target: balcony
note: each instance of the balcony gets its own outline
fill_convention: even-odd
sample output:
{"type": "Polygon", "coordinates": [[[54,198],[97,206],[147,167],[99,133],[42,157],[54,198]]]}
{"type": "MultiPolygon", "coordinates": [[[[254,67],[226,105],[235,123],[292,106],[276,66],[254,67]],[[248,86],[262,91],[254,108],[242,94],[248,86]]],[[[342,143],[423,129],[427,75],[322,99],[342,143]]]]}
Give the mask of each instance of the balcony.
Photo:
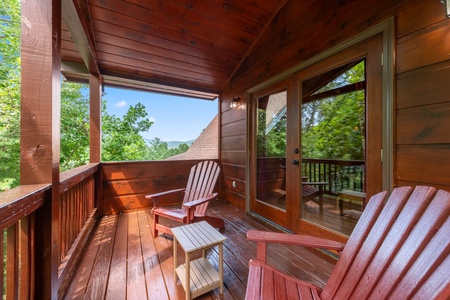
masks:
{"type": "MultiPolygon", "coordinates": [[[[22,1],[24,34],[22,40],[21,180],[26,184],[45,183],[34,185],[24,185],[0,195],[0,229],[4,230],[0,245],[0,250],[5,256],[0,265],[7,273],[0,273],[0,291],[9,299],[58,299],[65,295],[92,296],[101,288],[104,296],[110,286],[127,283],[126,291],[140,291],[127,284],[135,273],[145,282],[148,272],[170,263],[170,239],[149,237],[147,231],[138,229],[140,218],[151,218],[143,195],[182,185],[186,165],[180,162],[101,163],[101,87],[108,84],[131,88],[196,96],[207,99],[219,96],[220,163],[224,172],[220,189],[221,201],[212,211],[226,219],[227,249],[225,286],[225,298],[243,298],[247,261],[255,252],[243,237],[245,230],[269,226],[239,212],[247,207],[248,152],[254,150],[248,142],[251,134],[247,129],[251,121],[251,96],[285,79],[291,88],[302,85],[301,79],[310,77],[308,69],[338,63],[336,57],[369,39],[378,38],[383,52],[376,55],[373,66],[383,66],[378,72],[369,67],[367,72],[375,81],[367,80],[378,110],[367,113],[369,138],[375,139],[366,146],[369,156],[366,177],[375,180],[374,184],[367,184],[368,194],[403,185],[428,185],[448,190],[450,185],[448,178],[450,143],[448,132],[450,68],[448,56],[448,38],[450,22],[440,1],[342,1],[331,4],[327,1],[309,2],[290,0],[279,1],[239,1],[213,4],[204,0],[192,6],[174,2],[164,6],[130,1],[22,1]],[[58,169],[59,149],[59,81],[62,72],[69,80],[90,83],[90,125],[91,164],[60,175],[58,169]],[[125,229],[128,255],[137,240],[153,239],[153,243],[165,243],[165,248],[157,249],[153,268],[143,264],[130,273],[119,270],[115,278],[114,252],[120,261],[149,263],[147,253],[128,256],[113,251],[125,229]],[[95,254],[88,269],[108,270],[101,287],[92,274],[82,272],[85,259],[95,254]],[[115,233],[113,242],[94,239],[99,235],[107,233],[106,228],[115,233]],[[241,109],[231,110],[229,104],[235,98],[241,98],[241,109]],[[95,262],[95,257],[108,258],[106,248],[112,259],[104,265],[95,262]],[[77,277],[86,283],[78,290],[77,277]],[[120,226],[126,219],[129,226],[120,226]]],[[[291,249],[273,247],[270,254],[285,270],[308,278],[313,269],[322,275],[311,279],[321,283],[332,267],[328,254],[297,249],[311,264],[293,255],[291,249]]],[[[178,288],[161,274],[151,278],[149,282],[163,280],[167,298],[178,293],[178,288]]],[[[146,292],[156,290],[156,285],[146,285],[146,292]]],[[[317,173],[306,174],[312,182],[317,173]]],[[[287,113],[298,112],[295,104],[287,113]]],[[[290,129],[298,128],[299,123],[294,123],[290,129]]],[[[166,205],[177,204],[175,198],[166,205]]]]}
{"type": "MultiPolygon", "coordinates": [[[[182,186],[186,181],[187,169],[197,161],[158,161],[151,162],[107,163],[87,165],[61,174],[57,219],[52,219],[51,186],[46,184],[22,186],[1,194],[0,203],[1,229],[5,230],[4,239],[0,239],[0,247],[6,254],[6,265],[1,264],[0,268],[6,268],[6,277],[2,276],[6,289],[2,291],[8,299],[49,298],[51,277],[51,265],[56,263],[58,267],[58,298],[155,299],[178,299],[185,296],[180,283],[173,280],[173,253],[172,238],[163,235],[152,237],[150,204],[144,200],[145,194],[182,186]]],[[[245,214],[222,199],[211,205],[208,214],[224,218],[226,225],[223,233],[227,238],[224,247],[224,280],[225,286],[224,299],[244,299],[248,271],[248,262],[255,254],[255,244],[246,240],[246,232],[252,229],[280,231],[258,218],[245,214]]],[[[320,285],[324,284],[335,262],[334,254],[316,250],[277,245],[270,248],[270,256],[280,269],[320,285]]],[[[217,262],[218,252],[213,248],[206,253],[211,262],[217,262]]],[[[200,298],[219,297],[218,290],[214,290],[200,298]]],[[[177,201],[169,199],[167,205],[177,205],[177,201]]]]}

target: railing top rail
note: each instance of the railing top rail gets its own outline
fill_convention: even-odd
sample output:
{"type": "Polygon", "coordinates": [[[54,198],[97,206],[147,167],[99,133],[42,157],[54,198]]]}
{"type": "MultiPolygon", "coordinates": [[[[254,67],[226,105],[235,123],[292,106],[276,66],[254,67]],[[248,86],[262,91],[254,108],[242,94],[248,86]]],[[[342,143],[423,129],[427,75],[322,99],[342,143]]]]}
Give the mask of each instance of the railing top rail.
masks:
{"type": "Polygon", "coordinates": [[[59,189],[60,195],[66,191],[97,171],[99,170],[99,163],[91,163],[66,171],[60,174],[60,185],[59,189]]]}
{"type": "Polygon", "coordinates": [[[27,215],[31,213],[44,204],[45,192],[51,188],[51,184],[37,184],[35,185],[22,185],[7,191],[0,193],[0,229],[2,230],[8,227],[27,215]]]}
{"type": "Polygon", "coordinates": [[[101,162],[102,166],[109,165],[126,165],[139,164],[146,163],[157,164],[161,164],[165,165],[168,163],[175,163],[173,164],[180,163],[190,162],[193,164],[197,164],[198,162],[205,161],[212,161],[219,162],[219,159],[204,159],[198,158],[200,159],[191,159],[183,160],[185,159],[179,160],[173,159],[157,160],[137,161],[119,161],[105,162],[101,162]]]}

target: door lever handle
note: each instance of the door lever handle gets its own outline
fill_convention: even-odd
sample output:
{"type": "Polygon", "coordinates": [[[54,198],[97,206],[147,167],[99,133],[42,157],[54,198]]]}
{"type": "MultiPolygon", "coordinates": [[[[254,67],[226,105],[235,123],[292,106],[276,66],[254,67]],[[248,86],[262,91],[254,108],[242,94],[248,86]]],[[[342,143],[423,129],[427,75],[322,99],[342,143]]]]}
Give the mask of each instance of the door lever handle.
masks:
{"type": "Polygon", "coordinates": [[[292,164],[295,165],[299,165],[299,160],[294,159],[293,161],[292,159],[292,164]]]}

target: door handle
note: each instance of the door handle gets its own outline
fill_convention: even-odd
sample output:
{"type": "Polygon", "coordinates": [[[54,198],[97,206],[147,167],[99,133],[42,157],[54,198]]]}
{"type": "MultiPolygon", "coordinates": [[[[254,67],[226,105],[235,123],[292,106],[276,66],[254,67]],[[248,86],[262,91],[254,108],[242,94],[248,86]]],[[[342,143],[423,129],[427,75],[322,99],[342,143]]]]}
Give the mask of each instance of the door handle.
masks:
{"type": "Polygon", "coordinates": [[[299,165],[299,160],[294,159],[293,161],[292,159],[292,164],[295,165],[299,165]]]}

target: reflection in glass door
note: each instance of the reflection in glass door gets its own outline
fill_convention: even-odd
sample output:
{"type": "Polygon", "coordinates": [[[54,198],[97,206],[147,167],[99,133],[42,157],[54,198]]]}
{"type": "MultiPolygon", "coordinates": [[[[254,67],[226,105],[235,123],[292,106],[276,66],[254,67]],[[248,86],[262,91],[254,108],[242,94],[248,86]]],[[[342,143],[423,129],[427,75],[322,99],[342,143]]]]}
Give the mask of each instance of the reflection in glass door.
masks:
{"type": "Polygon", "coordinates": [[[349,236],[363,209],[366,196],[365,191],[365,161],[366,125],[365,121],[366,111],[366,96],[365,59],[360,59],[303,81],[302,87],[302,217],[305,219],[342,233],[349,236]]]}
{"type": "Polygon", "coordinates": [[[265,96],[258,99],[256,144],[257,158],[257,185],[256,199],[284,210],[286,209],[286,161],[285,157],[286,153],[286,91],[274,94],[265,96]]]}
{"type": "Polygon", "coordinates": [[[383,66],[382,61],[383,37],[379,35],[334,54],[298,72],[298,78],[301,102],[301,130],[302,190],[301,213],[298,223],[297,231],[307,234],[317,234],[338,240],[351,234],[355,225],[371,196],[382,190],[383,175],[382,170],[383,108],[383,66]]]}
{"type": "Polygon", "coordinates": [[[287,90],[283,87],[279,87],[266,92],[262,92],[255,95],[254,110],[254,125],[253,133],[254,165],[252,169],[255,175],[253,179],[253,194],[251,202],[252,207],[252,211],[277,224],[284,227],[288,227],[286,215],[287,202],[289,201],[286,185],[286,148],[287,126],[287,90]]]}

